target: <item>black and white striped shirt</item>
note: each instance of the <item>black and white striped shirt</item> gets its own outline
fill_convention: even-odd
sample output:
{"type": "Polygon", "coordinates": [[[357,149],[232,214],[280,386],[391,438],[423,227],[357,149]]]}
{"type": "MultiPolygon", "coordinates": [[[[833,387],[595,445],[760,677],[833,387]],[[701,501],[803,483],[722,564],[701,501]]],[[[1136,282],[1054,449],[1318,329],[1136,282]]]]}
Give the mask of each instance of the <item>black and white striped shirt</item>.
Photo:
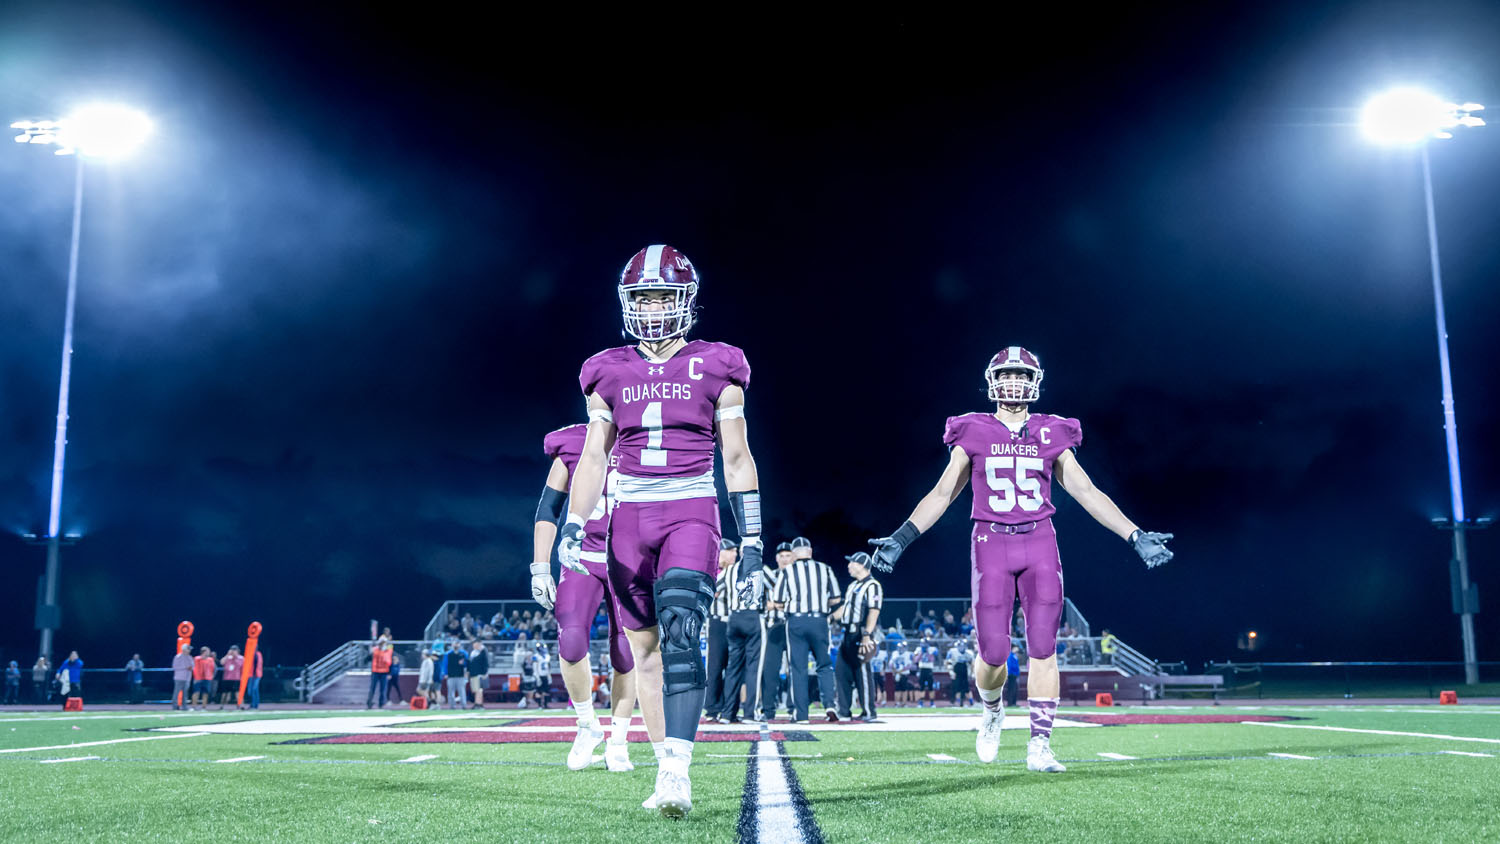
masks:
{"type": "Polygon", "coordinates": [[[825,615],[829,612],[831,600],[840,598],[836,578],[830,566],[812,559],[800,559],[795,561],[783,571],[779,584],[778,601],[784,604],[788,613],[817,613],[825,615]]]}
{"type": "Polygon", "coordinates": [[[722,621],[727,621],[729,617],[729,594],[732,590],[730,583],[727,576],[728,569],[720,569],[717,578],[710,613],[711,618],[722,621]]]}
{"type": "Polygon", "coordinates": [[[754,602],[755,597],[752,583],[747,582],[751,573],[744,570],[743,559],[730,565],[724,572],[724,582],[727,595],[727,608],[729,613],[745,610],[758,610],[759,608],[754,602]]]}
{"type": "Polygon", "coordinates": [[[764,591],[766,599],[762,607],[762,614],[765,621],[771,624],[776,624],[785,620],[785,611],[770,608],[771,602],[779,600],[779,593],[781,578],[785,570],[774,566],[768,566],[763,569],[763,575],[766,580],[764,591]]]}
{"type": "Polygon", "coordinates": [[[872,576],[868,576],[864,579],[851,582],[846,590],[841,619],[842,623],[846,630],[864,632],[868,614],[871,609],[879,610],[883,605],[883,586],[872,576]]]}

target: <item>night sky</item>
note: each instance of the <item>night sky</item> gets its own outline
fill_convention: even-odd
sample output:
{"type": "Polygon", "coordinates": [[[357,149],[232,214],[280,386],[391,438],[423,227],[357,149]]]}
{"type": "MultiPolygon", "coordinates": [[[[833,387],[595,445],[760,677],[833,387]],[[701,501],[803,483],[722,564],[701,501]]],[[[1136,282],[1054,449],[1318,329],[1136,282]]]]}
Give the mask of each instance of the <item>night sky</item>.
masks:
{"type": "MultiPolygon", "coordinates": [[[[444,598],[528,597],[531,518],[547,468],[541,436],[583,417],[577,367],[594,351],[622,343],[614,285],[623,262],[647,243],[670,242],[692,257],[702,276],[698,337],[742,346],[753,368],[747,417],[773,542],[801,532],[831,561],[896,528],[942,471],[944,418],[986,408],[982,367],[999,347],[1019,343],[1038,353],[1047,372],[1040,410],[1082,419],[1081,464],[1142,528],[1175,532],[1176,560],[1152,572],[1055,486],[1067,592],[1092,621],[1157,659],[1228,659],[1246,629],[1260,631],[1265,659],[1460,659],[1458,622],[1449,610],[1448,537],[1427,523],[1449,512],[1419,155],[1368,146],[1353,123],[1366,97],[1392,83],[1419,83],[1455,99],[1500,104],[1500,5],[1481,3],[1213,4],[1022,18],[683,19],[666,16],[484,20],[456,7],[333,10],[43,4],[0,12],[0,117],[41,119],[96,98],[131,102],[154,116],[158,137],[132,161],[87,168],[63,527],[85,537],[62,553],[63,626],[55,647],[103,667],[139,652],[164,665],[181,618],[221,651],[260,619],[273,662],[307,662],[380,621],[413,638],[444,598]]],[[[73,160],[11,143],[0,149],[0,526],[0,659],[35,659],[34,596],[45,553],[17,538],[46,524],[72,198],[73,160]]],[[[1487,127],[1431,147],[1467,507],[1471,516],[1493,515],[1500,495],[1500,399],[1493,391],[1499,267],[1500,127],[1487,127]]],[[[885,580],[890,597],[968,595],[967,493],[885,580]]],[[[1478,618],[1480,659],[1500,659],[1497,531],[1471,535],[1472,572],[1487,602],[1478,618]]]]}

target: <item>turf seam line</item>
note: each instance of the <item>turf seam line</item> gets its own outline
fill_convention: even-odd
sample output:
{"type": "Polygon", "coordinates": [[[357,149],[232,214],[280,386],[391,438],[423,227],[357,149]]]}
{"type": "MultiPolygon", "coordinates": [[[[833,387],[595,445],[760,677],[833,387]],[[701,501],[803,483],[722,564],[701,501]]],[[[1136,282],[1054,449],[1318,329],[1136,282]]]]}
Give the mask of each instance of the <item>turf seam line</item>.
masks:
{"type": "Polygon", "coordinates": [[[812,809],[793,767],[791,760],[787,758],[784,742],[776,742],[776,750],[787,782],[787,786],[798,821],[803,841],[807,844],[824,844],[823,835],[815,820],[812,809]]]}
{"type": "Polygon", "coordinates": [[[745,782],[742,794],[741,809],[737,826],[737,840],[742,844],[758,844],[757,832],[758,827],[756,810],[759,798],[757,773],[758,765],[757,759],[758,755],[759,741],[751,742],[747,758],[745,782]]]}
{"type": "Polygon", "coordinates": [[[1317,730],[1366,734],[1410,737],[1427,738],[1496,744],[1500,744],[1500,739],[1492,738],[1469,737],[1440,734],[1425,733],[1331,726],[1266,722],[1240,722],[1247,725],[1251,725],[1284,728],[1317,730]]]}

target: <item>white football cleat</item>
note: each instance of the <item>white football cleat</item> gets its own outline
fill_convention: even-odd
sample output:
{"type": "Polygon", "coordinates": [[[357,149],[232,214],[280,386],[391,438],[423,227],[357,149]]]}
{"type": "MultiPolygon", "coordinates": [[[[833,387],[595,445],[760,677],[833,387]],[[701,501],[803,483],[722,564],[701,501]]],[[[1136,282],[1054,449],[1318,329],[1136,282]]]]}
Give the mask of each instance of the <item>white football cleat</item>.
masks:
{"type": "Polygon", "coordinates": [[[594,750],[605,738],[605,732],[597,722],[591,723],[580,719],[578,723],[578,732],[567,757],[567,767],[571,770],[582,770],[591,764],[594,750]]]}
{"type": "Polygon", "coordinates": [[[655,791],[641,804],[643,809],[652,810],[657,809],[658,799],[658,794],[655,791]]]}
{"type": "Polygon", "coordinates": [[[1050,746],[1049,738],[1042,736],[1035,736],[1030,739],[1027,746],[1027,767],[1029,771],[1052,773],[1063,772],[1067,769],[1055,758],[1050,746]]]}
{"type": "Polygon", "coordinates": [[[690,780],[685,773],[678,773],[659,769],[656,788],[657,807],[663,817],[675,820],[685,817],[692,809],[690,780]]]}
{"type": "Polygon", "coordinates": [[[634,770],[634,766],[630,758],[627,744],[623,742],[618,743],[610,742],[606,744],[605,759],[607,770],[611,772],[626,772],[634,770]]]}
{"type": "Polygon", "coordinates": [[[981,715],[981,720],[975,744],[976,753],[980,762],[994,762],[997,756],[1000,743],[1004,716],[1003,707],[999,710],[993,711],[985,707],[981,715]]]}

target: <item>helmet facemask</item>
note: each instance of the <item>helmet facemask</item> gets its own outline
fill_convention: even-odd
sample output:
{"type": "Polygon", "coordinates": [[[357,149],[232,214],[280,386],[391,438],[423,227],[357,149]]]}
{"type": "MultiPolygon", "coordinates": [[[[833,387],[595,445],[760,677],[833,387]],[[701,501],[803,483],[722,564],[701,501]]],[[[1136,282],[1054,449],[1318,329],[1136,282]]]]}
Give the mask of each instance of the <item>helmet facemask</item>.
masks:
{"type": "Polygon", "coordinates": [[[694,321],[693,313],[697,290],[697,282],[683,284],[659,281],[649,283],[619,286],[618,290],[625,332],[639,340],[654,342],[684,336],[691,328],[694,321]],[[672,293],[663,306],[647,308],[645,303],[635,301],[636,292],[662,290],[672,293]]]}
{"type": "Polygon", "coordinates": [[[986,373],[989,400],[1003,404],[1028,404],[1039,399],[1043,371],[1037,367],[1002,362],[987,368],[986,373]],[[1030,374],[1030,381],[1001,377],[1004,372],[1024,372],[1030,374]]]}

